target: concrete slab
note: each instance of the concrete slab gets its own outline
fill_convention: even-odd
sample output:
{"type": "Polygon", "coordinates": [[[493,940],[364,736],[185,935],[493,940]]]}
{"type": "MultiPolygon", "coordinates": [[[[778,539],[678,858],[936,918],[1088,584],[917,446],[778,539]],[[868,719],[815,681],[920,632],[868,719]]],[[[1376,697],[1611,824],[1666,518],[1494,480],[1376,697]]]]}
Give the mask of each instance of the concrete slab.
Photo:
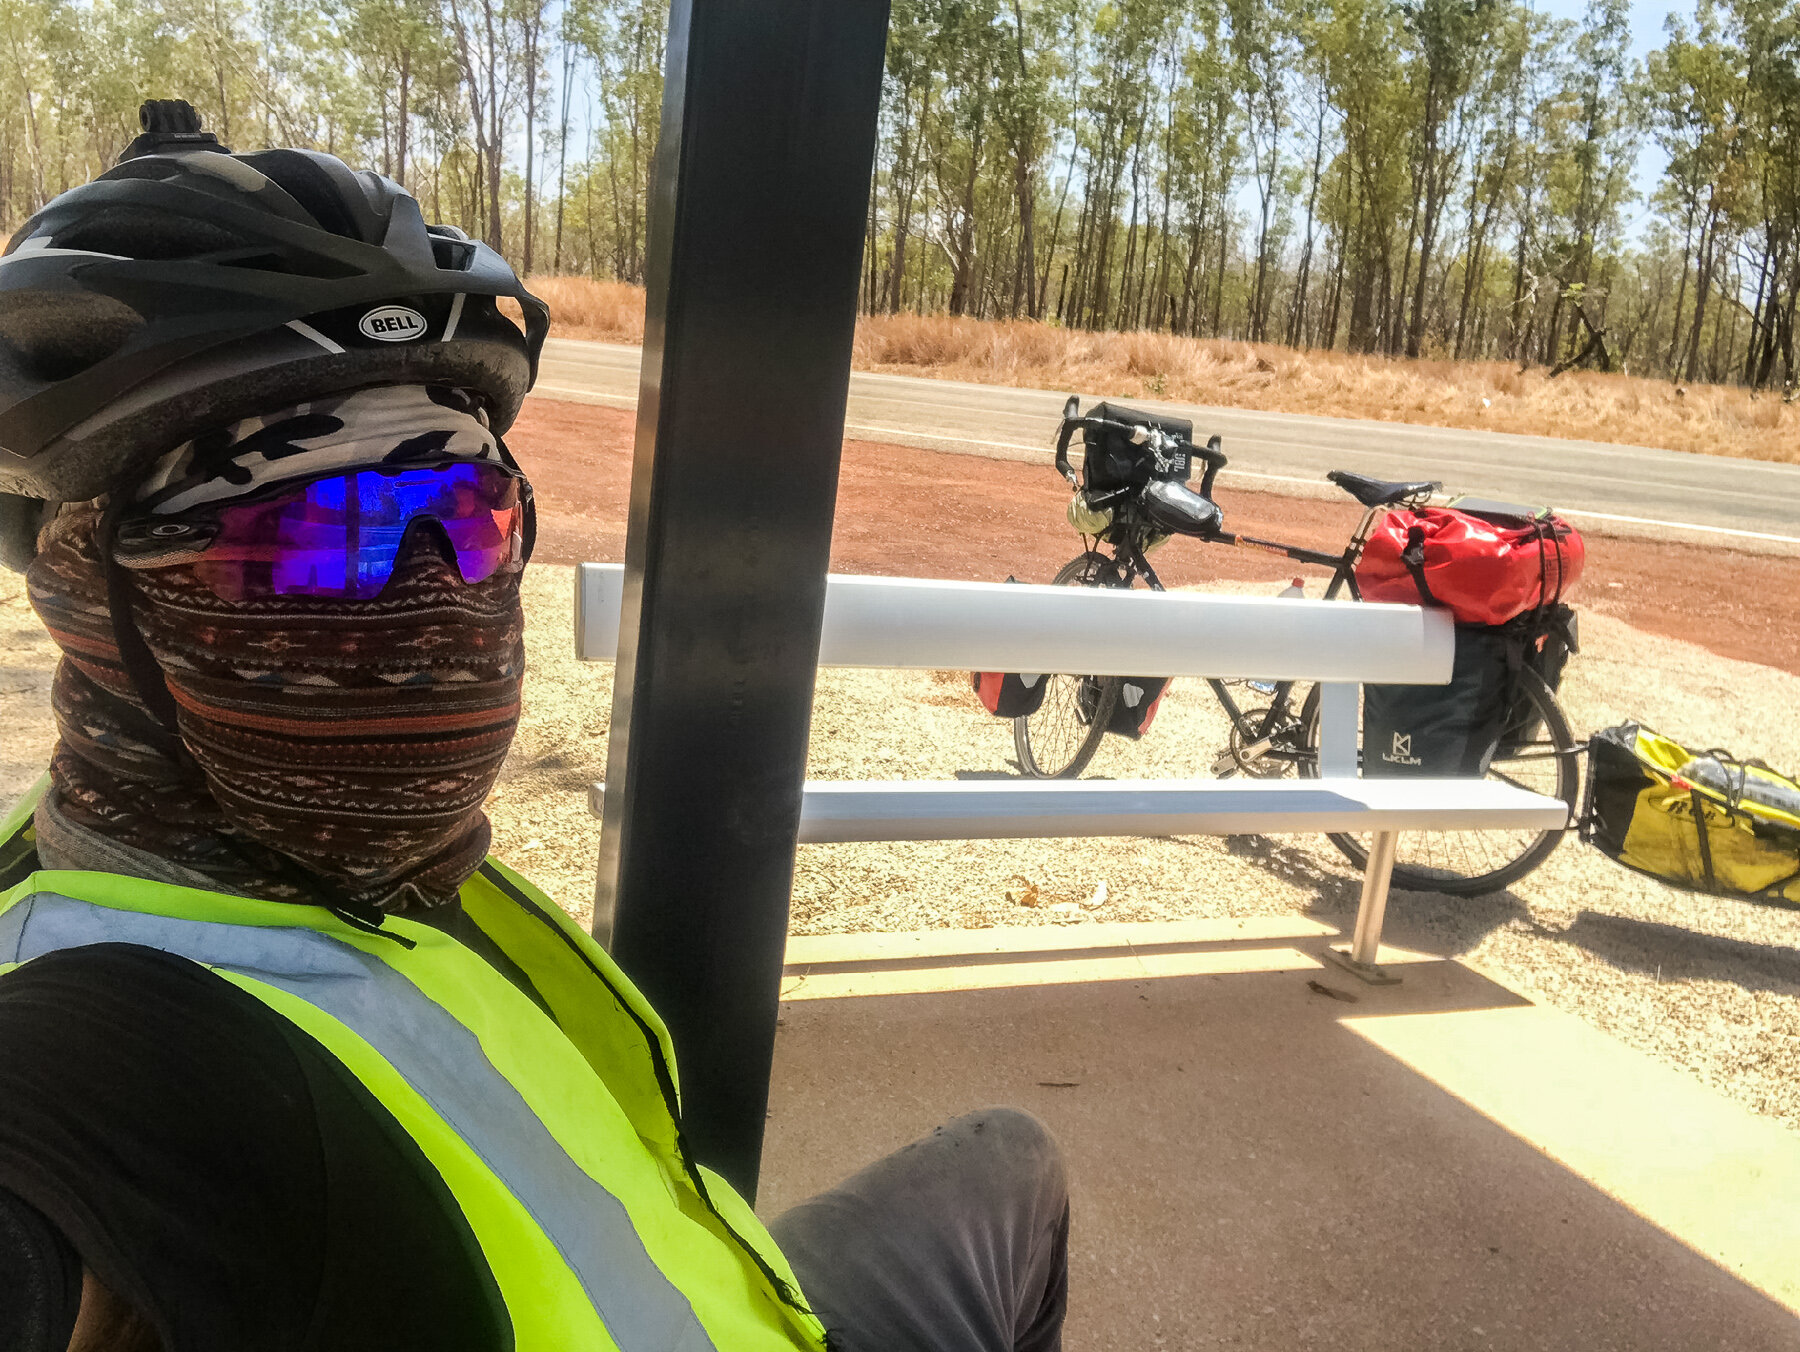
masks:
{"type": "Polygon", "coordinates": [[[1497,1349],[1574,1352],[1800,1348],[1800,1139],[1567,1017],[1535,1007],[1459,964],[1385,949],[1381,961],[1406,963],[1403,986],[1365,988],[1318,964],[1325,928],[1303,919],[795,939],[776,1061],[760,1210],[770,1215],[950,1117],[994,1102],[1026,1107],[1048,1122],[1069,1153],[1075,1208],[1070,1348],[1497,1349]]]}

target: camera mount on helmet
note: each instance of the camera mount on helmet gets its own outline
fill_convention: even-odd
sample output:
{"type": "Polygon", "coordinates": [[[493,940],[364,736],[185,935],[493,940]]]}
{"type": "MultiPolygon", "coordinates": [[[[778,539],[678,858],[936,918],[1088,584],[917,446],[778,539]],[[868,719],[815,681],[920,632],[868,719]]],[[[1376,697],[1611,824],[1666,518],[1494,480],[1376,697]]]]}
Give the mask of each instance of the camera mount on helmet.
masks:
{"type": "Polygon", "coordinates": [[[140,107],[139,114],[142,133],[129,144],[114,163],[121,163],[144,155],[180,152],[183,148],[211,150],[229,154],[229,148],[222,145],[215,134],[204,131],[198,112],[186,100],[145,100],[140,107]]]}

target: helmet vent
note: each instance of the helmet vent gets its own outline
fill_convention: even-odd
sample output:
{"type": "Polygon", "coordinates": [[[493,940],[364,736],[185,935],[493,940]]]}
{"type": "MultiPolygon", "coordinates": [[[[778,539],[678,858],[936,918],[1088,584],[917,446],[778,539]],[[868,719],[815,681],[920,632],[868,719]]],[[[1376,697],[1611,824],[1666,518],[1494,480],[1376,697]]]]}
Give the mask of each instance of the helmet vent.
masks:
{"type": "Polygon", "coordinates": [[[54,247],[94,251],[146,261],[178,260],[245,247],[253,242],[231,231],[202,220],[141,207],[115,206],[101,209],[55,235],[54,247]]]}
{"type": "Polygon", "coordinates": [[[9,292],[6,305],[0,308],[0,341],[21,368],[38,380],[50,383],[67,379],[110,357],[143,327],[144,320],[133,308],[99,293],[35,292],[9,292]]]}
{"type": "Polygon", "coordinates": [[[477,247],[470,241],[447,238],[433,234],[430,239],[435,264],[440,270],[455,271],[468,271],[472,264],[477,247]]]}
{"type": "Polygon", "coordinates": [[[317,278],[327,280],[337,280],[361,275],[358,269],[322,255],[297,251],[285,255],[270,251],[261,251],[230,257],[221,257],[214,260],[218,265],[253,271],[317,278]]]}

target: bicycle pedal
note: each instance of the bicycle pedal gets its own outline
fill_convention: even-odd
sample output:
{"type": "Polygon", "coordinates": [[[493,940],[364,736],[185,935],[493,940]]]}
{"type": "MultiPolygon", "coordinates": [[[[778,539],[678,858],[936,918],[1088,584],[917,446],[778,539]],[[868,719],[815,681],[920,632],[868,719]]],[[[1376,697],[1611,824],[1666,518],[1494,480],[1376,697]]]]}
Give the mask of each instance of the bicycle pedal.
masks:
{"type": "Polygon", "coordinates": [[[1214,761],[1211,770],[1212,777],[1223,778],[1228,777],[1235,773],[1239,767],[1236,755],[1231,750],[1227,750],[1214,761]]]}

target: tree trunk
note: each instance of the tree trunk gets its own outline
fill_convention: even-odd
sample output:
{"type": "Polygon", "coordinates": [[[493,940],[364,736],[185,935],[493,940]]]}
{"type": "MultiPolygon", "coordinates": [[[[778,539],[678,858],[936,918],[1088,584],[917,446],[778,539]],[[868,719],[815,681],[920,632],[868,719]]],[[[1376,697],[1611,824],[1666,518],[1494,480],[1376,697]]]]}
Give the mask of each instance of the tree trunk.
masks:
{"type": "Polygon", "coordinates": [[[570,108],[573,82],[574,44],[565,42],[563,55],[562,98],[558,151],[559,157],[557,176],[558,189],[554,231],[553,261],[552,272],[560,275],[563,270],[563,249],[565,209],[567,194],[566,166],[570,108]]]}
{"type": "Polygon", "coordinates": [[[1684,227],[1684,244],[1679,283],[1670,332],[1667,362],[1672,380],[1679,381],[1680,374],[1677,354],[1679,350],[1683,308],[1685,304],[1689,267],[1692,258],[1693,230],[1695,203],[1689,202],[1684,227]]]}
{"type": "Polygon", "coordinates": [[[402,48],[400,55],[398,100],[397,145],[395,179],[405,188],[407,181],[410,115],[411,51],[410,44],[402,48]]]}
{"type": "Polygon", "coordinates": [[[535,170],[537,67],[537,41],[540,16],[527,24],[525,48],[526,68],[526,138],[525,193],[521,276],[530,276],[533,264],[533,239],[536,190],[535,170]]]}
{"type": "Polygon", "coordinates": [[[1685,365],[1686,379],[1691,382],[1699,379],[1700,345],[1710,288],[1714,249],[1717,235],[1716,211],[1710,209],[1702,225],[1700,249],[1696,266],[1695,287],[1695,313],[1689,339],[1685,365]]]}

